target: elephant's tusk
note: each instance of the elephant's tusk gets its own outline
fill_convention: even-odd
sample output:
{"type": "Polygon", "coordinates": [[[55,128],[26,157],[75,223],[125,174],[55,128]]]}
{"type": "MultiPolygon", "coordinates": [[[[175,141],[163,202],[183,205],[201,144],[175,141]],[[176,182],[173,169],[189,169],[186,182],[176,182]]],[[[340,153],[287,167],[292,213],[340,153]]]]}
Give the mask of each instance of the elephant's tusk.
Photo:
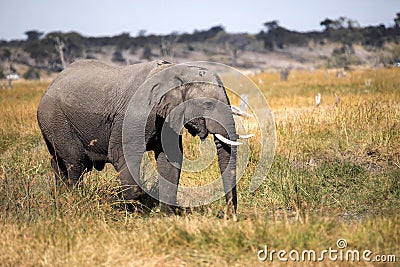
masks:
{"type": "Polygon", "coordinates": [[[233,114],[239,116],[248,117],[252,116],[249,114],[237,107],[232,105],[231,108],[233,114]]]}
{"type": "Polygon", "coordinates": [[[215,137],[221,141],[221,142],[234,146],[238,146],[243,144],[243,143],[235,141],[230,140],[224,137],[220,134],[215,134],[215,137]]]}
{"type": "Polygon", "coordinates": [[[246,135],[239,135],[239,138],[242,139],[248,139],[254,136],[256,134],[248,134],[246,135]]]}

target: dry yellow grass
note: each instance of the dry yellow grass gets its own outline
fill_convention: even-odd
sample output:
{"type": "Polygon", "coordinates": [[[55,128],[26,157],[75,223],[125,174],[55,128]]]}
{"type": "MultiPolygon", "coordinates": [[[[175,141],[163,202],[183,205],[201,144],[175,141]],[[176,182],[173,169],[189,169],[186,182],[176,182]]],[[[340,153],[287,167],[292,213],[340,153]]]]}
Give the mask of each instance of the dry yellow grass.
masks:
{"type": "MultiPolygon", "coordinates": [[[[314,249],[320,251],[329,247],[336,248],[336,242],[340,237],[347,240],[349,249],[370,250],[377,254],[395,254],[400,261],[400,152],[400,71],[395,69],[353,71],[339,80],[332,71],[327,78],[324,70],[309,72],[292,71],[287,82],[279,81],[279,74],[264,73],[251,78],[260,86],[274,112],[277,135],[277,149],[274,162],[262,186],[254,193],[248,193],[248,186],[256,165],[259,151],[259,132],[250,142],[252,152],[245,174],[239,184],[239,222],[220,220],[215,215],[225,202],[221,200],[180,217],[164,217],[157,208],[141,213],[129,213],[106,202],[116,189],[117,178],[113,169],[108,165],[106,171],[87,174],[81,186],[73,191],[63,190],[55,187],[46,149],[36,122],[36,110],[39,100],[47,85],[39,82],[16,82],[12,91],[0,90],[0,230],[0,266],[234,266],[281,265],[278,261],[260,263],[256,253],[266,245],[272,249],[314,249]],[[322,95],[322,102],[319,108],[314,108],[314,97],[319,91],[322,95]],[[341,99],[338,107],[333,106],[338,95],[341,99]]],[[[215,161],[203,174],[184,173],[183,181],[188,187],[204,183],[208,176],[219,173],[215,161]]],[[[191,160],[199,159],[198,141],[185,134],[185,152],[191,160]]],[[[359,265],[359,263],[330,261],[326,259],[323,266],[359,265]]],[[[299,263],[305,266],[318,264],[306,261],[299,263]]]]}

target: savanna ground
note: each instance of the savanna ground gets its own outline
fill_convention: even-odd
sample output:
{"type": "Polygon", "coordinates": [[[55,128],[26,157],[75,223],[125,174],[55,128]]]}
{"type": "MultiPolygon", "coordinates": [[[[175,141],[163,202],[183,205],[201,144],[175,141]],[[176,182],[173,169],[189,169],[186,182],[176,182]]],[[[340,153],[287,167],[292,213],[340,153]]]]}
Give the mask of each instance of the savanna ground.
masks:
{"type": "MultiPolygon", "coordinates": [[[[166,217],[156,209],[130,213],[106,201],[117,191],[117,173],[108,165],[106,171],[88,173],[78,189],[70,191],[55,186],[47,152],[36,121],[36,110],[41,96],[48,84],[44,82],[15,82],[12,90],[0,90],[0,234],[0,266],[231,266],[280,265],[275,254],[273,262],[259,262],[256,253],[267,245],[269,250],[314,249],[318,254],[325,249],[337,249],[336,243],[341,237],[348,242],[347,249],[373,252],[371,259],[376,255],[396,255],[397,263],[385,263],[389,266],[399,265],[400,258],[400,69],[355,70],[339,80],[333,73],[321,71],[309,72],[292,71],[287,81],[279,81],[279,74],[263,73],[253,78],[265,95],[275,116],[277,143],[275,158],[263,184],[253,193],[248,193],[248,186],[258,158],[251,156],[246,172],[239,184],[238,221],[219,219],[215,216],[224,205],[223,199],[179,217],[166,217]],[[318,108],[314,108],[314,97],[319,91],[322,95],[322,103],[318,108]],[[341,101],[335,106],[338,95],[341,101]]],[[[325,266],[362,265],[372,266],[377,262],[330,261],[327,255],[322,263],[300,262],[304,266],[321,264],[325,266]]],[[[185,152],[192,158],[196,157],[198,140],[185,135],[185,152]]],[[[184,173],[183,183],[201,183],[205,174],[184,173]]],[[[259,142],[257,134],[249,143],[254,155],[259,153],[259,142]]],[[[217,173],[217,166],[212,163],[208,172],[217,173]]],[[[289,265],[296,264],[289,260],[289,265]]]]}

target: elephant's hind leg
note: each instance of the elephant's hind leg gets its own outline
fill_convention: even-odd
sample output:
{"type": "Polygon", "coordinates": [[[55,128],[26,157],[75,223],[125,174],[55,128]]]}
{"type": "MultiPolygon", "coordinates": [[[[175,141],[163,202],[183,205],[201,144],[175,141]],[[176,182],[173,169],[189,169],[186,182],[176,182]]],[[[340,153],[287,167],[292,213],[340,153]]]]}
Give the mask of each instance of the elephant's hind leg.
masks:
{"type": "MultiPolygon", "coordinates": [[[[77,144],[74,148],[70,143],[69,149],[60,151],[56,153],[57,157],[53,157],[55,160],[58,167],[59,173],[60,173],[64,183],[71,187],[75,186],[79,183],[82,178],[83,172],[91,170],[91,166],[86,166],[86,156],[83,149],[81,149],[77,144]]],[[[55,165],[54,163],[51,164],[55,165]]]]}
{"type": "Polygon", "coordinates": [[[77,160],[72,160],[70,159],[67,161],[57,155],[52,157],[51,163],[53,170],[55,173],[56,184],[59,185],[62,183],[70,187],[76,186],[81,179],[83,174],[86,169],[84,165],[81,161],[77,160]]]}
{"type": "Polygon", "coordinates": [[[67,168],[63,160],[58,153],[56,153],[53,143],[49,141],[49,140],[44,134],[44,139],[48,149],[52,157],[51,161],[51,165],[54,172],[56,185],[57,184],[58,185],[62,183],[67,183],[68,177],[68,173],[67,168]]]}
{"type": "Polygon", "coordinates": [[[68,180],[68,185],[71,186],[76,186],[80,181],[84,172],[85,168],[83,163],[79,161],[74,161],[76,162],[68,163],[67,162],[68,180]]]}
{"type": "Polygon", "coordinates": [[[51,165],[55,175],[55,180],[57,185],[59,185],[61,183],[67,183],[68,177],[67,179],[68,175],[67,169],[62,159],[57,157],[58,156],[53,156],[51,160],[51,165]]]}

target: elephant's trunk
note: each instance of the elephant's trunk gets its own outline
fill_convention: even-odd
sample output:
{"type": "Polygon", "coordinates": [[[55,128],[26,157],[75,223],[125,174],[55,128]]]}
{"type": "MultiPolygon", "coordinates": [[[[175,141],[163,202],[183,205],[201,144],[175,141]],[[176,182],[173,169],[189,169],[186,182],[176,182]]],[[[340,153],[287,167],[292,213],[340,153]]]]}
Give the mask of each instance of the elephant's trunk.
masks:
{"type": "Polygon", "coordinates": [[[236,151],[237,141],[238,136],[236,132],[235,125],[232,114],[230,114],[222,119],[223,123],[220,124],[212,120],[206,120],[207,128],[209,132],[215,135],[214,141],[217,149],[218,161],[223,183],[227,206],[227,213],[236,213],[237,205],[236,180],[236,151]],[[229,140],[234,143],[224,142],[224,139],[229,140]],[[216,138],[217,135],[224,137],[222,138],[216,138]],[[221,124],[224,126],[223,128],[221,124]]]}
{"type": "Polygon", "coordinates": [[[217,147],[218,161],[222,177],[227,206],[228,215],[232,210],[233,206],[233,212],[236,213],[237,205],[236,180],[236,146],[231,146],[224,143],[218,140],[215,141],[217,147]]]}

